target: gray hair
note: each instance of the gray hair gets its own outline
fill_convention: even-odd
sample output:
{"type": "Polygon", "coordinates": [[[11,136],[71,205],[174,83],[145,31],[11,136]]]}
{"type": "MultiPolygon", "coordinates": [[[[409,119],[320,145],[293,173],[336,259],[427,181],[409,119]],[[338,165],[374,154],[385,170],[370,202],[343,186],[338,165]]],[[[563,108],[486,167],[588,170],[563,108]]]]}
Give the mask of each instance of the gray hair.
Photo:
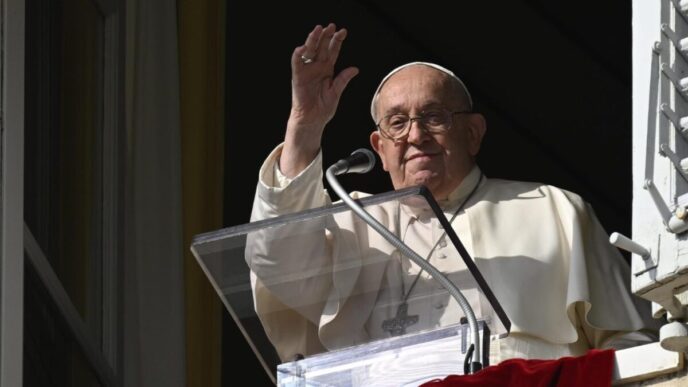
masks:
{"type": "Polygon", "coordinates": [[[462,80],[451,71],[439,65],[433,63],[419,61],[408,63],[394,69],[385,76],[380,83],[375,92],[371,104],[371,117],[376,121],[375,108],[380,91],[383,86],[390,77],[406,67],[417,65],[422,65],[430,67],[440,71],[450,76],[455,81],[456,81],[460,88],[465,94],[469,106],[469,110],[473,110],[473,103],[471,95],[462,80]]]}

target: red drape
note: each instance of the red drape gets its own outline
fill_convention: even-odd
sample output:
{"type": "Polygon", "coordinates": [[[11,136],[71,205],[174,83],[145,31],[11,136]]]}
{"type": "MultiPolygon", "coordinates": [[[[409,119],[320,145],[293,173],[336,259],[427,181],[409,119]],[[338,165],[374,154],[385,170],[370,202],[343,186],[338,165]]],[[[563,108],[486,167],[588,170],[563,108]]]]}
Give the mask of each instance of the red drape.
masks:
{"type": "Polygon", "coordinates": [[[450,387],[485,386],[534,387],[554,386],[559,387],[571,387],[582,386],[595,387],[610,386],[614,362],[614,349],[606,350],[591,350],[585,355],[577,357],[566,357],[555,360],[540,360],[510,359],[471,375],[451,375],[443,380],[438,379],[424,383],[421,387],[450,387]]]}

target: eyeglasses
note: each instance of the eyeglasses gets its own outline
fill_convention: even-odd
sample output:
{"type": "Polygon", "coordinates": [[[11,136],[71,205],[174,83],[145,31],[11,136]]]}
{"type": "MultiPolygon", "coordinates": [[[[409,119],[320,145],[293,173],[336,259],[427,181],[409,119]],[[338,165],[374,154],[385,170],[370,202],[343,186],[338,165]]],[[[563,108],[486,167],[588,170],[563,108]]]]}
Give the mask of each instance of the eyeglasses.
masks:
{"type": "Polygon", "coordinates": [[[412,121],[418,121],[424,131],[431,134],[438,133],[443,133],[449,130],[453,124],[452,119],[454,114],[468,114],[472,111],[461,111],[435,110],[423,111],[417,117],[411,117],[406,114],[396,113],[383,117],[376,125],[382,136],[387,138],[396,142],[401,141],[409,135],[412,121]]]}

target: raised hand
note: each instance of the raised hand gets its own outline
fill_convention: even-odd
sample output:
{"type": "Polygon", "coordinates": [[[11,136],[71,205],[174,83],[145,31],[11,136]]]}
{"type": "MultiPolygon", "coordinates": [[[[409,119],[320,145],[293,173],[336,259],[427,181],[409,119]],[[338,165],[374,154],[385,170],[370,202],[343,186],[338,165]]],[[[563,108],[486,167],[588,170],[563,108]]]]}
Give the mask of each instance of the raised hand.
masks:
{"type": "Polygon", "coordinates": [[[345,29],[337,30],[333,23],[324,28],[318,24],[308,36],[304,45],[296,48],[291,57],[292,77],[292,107],[285,137],[285,143],[280,160],[280,171],[288,177],[294,177],[313,160],[319,150],[324,127],[334,116],[342,93],[349,82],[359,71],[356,67],[348,67],[335,76],[334,69],[341,47],[347,33],[345,29]]]}

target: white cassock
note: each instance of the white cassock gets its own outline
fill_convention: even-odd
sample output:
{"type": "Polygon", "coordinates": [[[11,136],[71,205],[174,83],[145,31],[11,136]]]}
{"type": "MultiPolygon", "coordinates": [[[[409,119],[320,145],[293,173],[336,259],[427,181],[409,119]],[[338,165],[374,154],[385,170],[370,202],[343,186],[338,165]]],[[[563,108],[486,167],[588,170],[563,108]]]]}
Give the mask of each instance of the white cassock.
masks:
{"type": "MultiPolygon", "coordinates": [[[[648,337],[628,332],[657,329],[648,304],[629,293],[630,270],[619,252],[609,244],[607,235],[586,203],[575,194],[548,185],[482,178],[479,168],[475,167],[448,199],[439,203],[449,220],[477,184],[477,189],[452,222],[452,226],[471,256],[512,323],[510,336],[491,345],[491,364],[510,358],[553,358],[582,355],[591,347],[600,348],[620,337],[643,340],[648,337]]],[[[283,360],[291,360],[296,353],[307,355],[389,337],[389,332],[382,329],[383,322],[395,315],[398,306],[418,276],[420,269],[349,212],[301,225],[296,233],[285,230],[248,235],[246,259],[250,267],[255,307],[268,336],[283,360]]],[[[251,219],[255,221],[331,204],[323,185],[321,154],[295,178],[289,180],[280,174],[276,163],[282,150],[280,145],[270,155],[261,168],[251,219]]],[[[390,203],[371,210],[374,216],[420,254],[457,284],[470,283],[462,260],[430,211],[390,203]]],[[[408,315],[418,315],[420,321],[408,328],[407,333],[455,324],[463,314],[445,290],[426,273],[421,273],[408,298],[408,315]]],[[[477,316],[488,314],[489,308],[473,289],[463,289],[477,316]]],[[[353,192],[353,198],[367,195],[353,192]]]]}

